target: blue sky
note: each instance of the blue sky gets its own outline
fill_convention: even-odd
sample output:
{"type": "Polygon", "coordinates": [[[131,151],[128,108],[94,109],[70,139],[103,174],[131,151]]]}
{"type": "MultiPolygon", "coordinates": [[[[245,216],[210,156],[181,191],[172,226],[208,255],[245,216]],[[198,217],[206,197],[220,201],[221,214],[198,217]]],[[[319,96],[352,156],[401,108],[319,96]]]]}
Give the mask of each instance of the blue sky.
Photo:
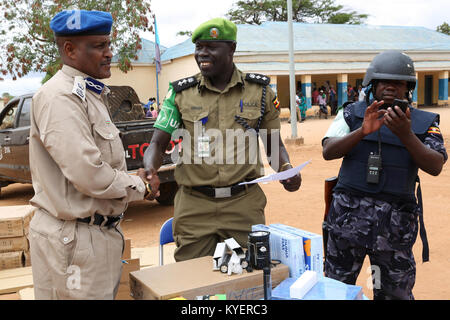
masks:
{"type": "MultiPolygon", "coordinates": [[[[371,15],[365,22],[370,25],[387,25],[420,26],[435,30],[437,26],[445,22],[450,23],[450,0],[382,0],[372,1],[350,0],[336,0],[336,4],[342,4],[346,8],[371,15]]],[[[186,40],[187,37],[175,36],[178,31],[193,30],[201,23],[215,17],[225,16],[226,12],[233,6],[234,0],[193,0],[189,1],[181,0],[151,0],[152,11],[157,15],[158,28],[161,45],[169,47],[186,40]]],[[[8,78],[0,82],[0,95],[4,92],[16,95],[32,92],[38,89],[43,75],[33,74],[16,81],[8,78]]],[[[141,35],[154,42],[154,35],[149,33],[141,35]]]]}

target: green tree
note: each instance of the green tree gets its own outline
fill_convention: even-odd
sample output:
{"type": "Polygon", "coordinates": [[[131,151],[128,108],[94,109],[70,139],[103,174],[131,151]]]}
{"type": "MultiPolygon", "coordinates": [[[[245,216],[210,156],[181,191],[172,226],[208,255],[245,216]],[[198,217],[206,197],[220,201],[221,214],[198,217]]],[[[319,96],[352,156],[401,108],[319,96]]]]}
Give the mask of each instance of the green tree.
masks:
{"type": "Polygon", "coordinates": [[[10,100],[15,97],[11,95],[7,92],[3,92],[5,93],[2,93],[2,98],[5,99],[10,100]]]}
{"type": "Polygon", "coordinates": [[[49,26],[51,18],[57,13],[66,9],[78,9],[107,11],[112,14],[114,21],[111,33],[111,38],[113,53],[118,56],[118,64],[121,71],[126,72],[132,68],[131,60],[136,58],[136,53],[141,47],[140,31],[153,31],[151,20],[150,0],[52,0],[0,0],[0,12],[2,12],[2,22],[0,26],[0,72],[4,75],[10,74],[13,80],[24,76],[32,71],[48,73],[44,80],[49,79],[62,66],[54,39],[53,33],[49,26]]]}
{"type": "MultiPolygon", "coordinates": [[[[293,20],[296,22],[321,23],[344,24],[361,24],[368,18],[368,14],[360,14],[356,12],[345,9],[343,5],[336,4],[334,0],[292,0],[293,8],[293,20]]],[[[240,24],[254,24],[258,25],[266,21],[287,21],[287,0],[242,0],[236,2],[232,8],[227,12],[227,17],[234,22],[240,24]]]]}
{"type": "Polygon", "coordinates": [[[448,23],[444,22],[444,23],[438,26],[436,30],[437,31],[443,33],[447,35],[450,35],[450,25],[448,23]]]}

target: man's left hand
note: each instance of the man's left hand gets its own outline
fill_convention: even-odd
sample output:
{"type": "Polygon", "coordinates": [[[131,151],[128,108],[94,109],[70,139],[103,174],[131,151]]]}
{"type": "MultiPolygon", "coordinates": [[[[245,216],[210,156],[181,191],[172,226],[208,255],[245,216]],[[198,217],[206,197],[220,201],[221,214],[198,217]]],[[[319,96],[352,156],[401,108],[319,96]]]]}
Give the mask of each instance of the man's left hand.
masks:
{"type": "Polygon", "coordinates": [[[390,106],[384,116],[384,123],[394,134],[400,138],[404,137],[411,133],[411,116],[409,108],[407,109],[405,113],[397,106],[394,106],[395,110],[392,108],[390,106]]]}

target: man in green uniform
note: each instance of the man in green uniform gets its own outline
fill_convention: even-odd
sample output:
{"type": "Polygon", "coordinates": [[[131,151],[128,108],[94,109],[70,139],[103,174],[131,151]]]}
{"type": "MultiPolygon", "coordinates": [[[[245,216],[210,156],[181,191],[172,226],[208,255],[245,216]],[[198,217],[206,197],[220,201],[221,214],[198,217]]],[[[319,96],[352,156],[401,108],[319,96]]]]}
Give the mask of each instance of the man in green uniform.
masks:
{"type": "MultiPolygon", "coordinates": [[[[213,254],[217,243],[232,236],[241,246],[245,246],[253,224],[265,223],[264,210],[267,199],[258,184],[242,185],[238,184],[262,176],[264,170],[259,151],[258,136],[263,140],[270,165],[277,172],[292,168],[288,154],[280,138],[279,103],[275,94],[269,87],[270,79],[263,75],[242,73],[233,63],[233,56],[236,49],[236,26],[228,20],[217,18],[201,24],[193,33],[192,40],[195,45],[195,58],[201,72],[194,76],[172,82],[155,125],[155,130],[151,143],[144,156],[145,169],[153,197],[158,195],[159,183],[157,171],[161,165],[162,157],[171,138],[183,137],[182,161],[178,162],[175,174],[176,181],[180,187],[175,199],[173,231],[176,244],[175,259],[180,261],[213,254]]],[[[298,174],[281,182],[288,191],[298,191],[302,177],[298,174]]]]}

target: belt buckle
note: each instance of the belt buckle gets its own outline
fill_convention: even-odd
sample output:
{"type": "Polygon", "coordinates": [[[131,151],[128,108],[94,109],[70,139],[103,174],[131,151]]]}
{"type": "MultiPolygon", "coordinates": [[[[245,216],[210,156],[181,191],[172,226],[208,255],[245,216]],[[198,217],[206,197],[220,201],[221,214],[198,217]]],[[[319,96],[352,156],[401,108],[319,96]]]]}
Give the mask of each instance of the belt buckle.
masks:
{"type": "Polygon", "coordinates": [[[231,197],[231,187],[227,187],[223,188],[215,188],[215,198],[226,198],[231,197]]]}

